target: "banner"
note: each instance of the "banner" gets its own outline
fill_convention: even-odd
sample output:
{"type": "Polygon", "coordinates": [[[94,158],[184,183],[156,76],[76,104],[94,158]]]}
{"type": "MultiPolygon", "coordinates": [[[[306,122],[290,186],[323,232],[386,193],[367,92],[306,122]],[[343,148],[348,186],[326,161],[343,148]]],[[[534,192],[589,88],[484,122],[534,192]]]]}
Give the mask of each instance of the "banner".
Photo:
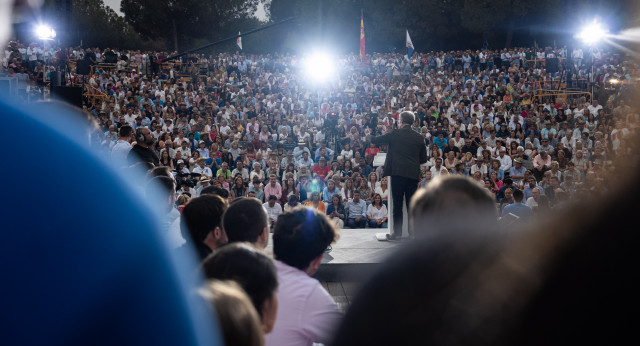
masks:
{"type": "MultiPolygon", "coordinates": [[[[242,46],[242,41],[241,36],[239,36],[236,41],[236,43],[237,47],[241,50],[243,49],[242,46]]],[[[238,35],[241,35],[241,32],[239,31],[238,35]]]]}

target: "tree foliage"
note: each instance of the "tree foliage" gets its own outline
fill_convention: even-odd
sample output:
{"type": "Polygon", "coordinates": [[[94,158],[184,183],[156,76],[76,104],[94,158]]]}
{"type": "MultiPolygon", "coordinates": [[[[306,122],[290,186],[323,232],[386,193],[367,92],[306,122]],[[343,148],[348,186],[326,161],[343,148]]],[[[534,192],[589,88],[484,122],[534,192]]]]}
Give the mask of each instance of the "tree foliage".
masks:
{"type": "Polygon", "coordinates": [[[159,47],[156,43],[144,40],[142,38],[131,25],[125,22],[124,18],[120,16],[109,7],[104,4],[102,0],[77,0],[73,1],[72,18],[73,25],[70,26],[67,39],[73,46],[81,43],[85,46],[114,47],[137,49],[155,49],[159,47]]]}
{"type": "Polygon", "coordinates": [[[183,49],[192,46],[197,39],[208,40],[216,40],[228,32],[230,23],[251,17],[256,10],[260,0],[122,0],[121,9],[125,16],[125,20],[129,23],[144,37],[150,39],[160,39],[170,42],[181,42],[179,49],[183,49]]]}

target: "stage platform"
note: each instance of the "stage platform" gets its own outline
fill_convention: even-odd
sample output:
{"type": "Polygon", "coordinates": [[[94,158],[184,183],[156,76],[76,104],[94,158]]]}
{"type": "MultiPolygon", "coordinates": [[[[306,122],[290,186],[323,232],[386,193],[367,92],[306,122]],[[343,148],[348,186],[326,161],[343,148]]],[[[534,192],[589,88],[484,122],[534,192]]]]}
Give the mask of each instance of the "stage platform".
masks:
{"type": "MultiPolygon", "coordinates": [[[[323,282],[360,282],[364,280],[390,255],[395,251],[397,247],[402,245],[402,242],[377,241],[376,237],[376,233],[388,233],[388,229],[341,229],[339,232],[340,237],[338,241],[332,245],[332,250],[325,254],[321,265],[318,271],[314,277],[323,282]]],[[[273,242],[270,240],[267,251],[271,253],[273,242]]]]}

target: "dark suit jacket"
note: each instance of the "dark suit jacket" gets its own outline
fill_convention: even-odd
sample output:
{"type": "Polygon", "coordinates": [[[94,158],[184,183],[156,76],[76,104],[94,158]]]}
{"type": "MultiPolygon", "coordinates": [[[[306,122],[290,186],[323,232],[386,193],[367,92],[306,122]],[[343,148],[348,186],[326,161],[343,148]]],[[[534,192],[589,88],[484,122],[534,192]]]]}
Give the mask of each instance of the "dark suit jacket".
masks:
{"type": "Polygon", "coordinates": [[[400,176],[412,179],[419,180],[420,174],[420,164],[427,162],[426,148],[424,138],[419,134],[412,130],[410,126],[406,126],[402,128],[394,130],[387,134],[377,137],[372,138],[372,142],[376,144],[388,144],[388,149],[383,174],[385,176],[400,176]]]}

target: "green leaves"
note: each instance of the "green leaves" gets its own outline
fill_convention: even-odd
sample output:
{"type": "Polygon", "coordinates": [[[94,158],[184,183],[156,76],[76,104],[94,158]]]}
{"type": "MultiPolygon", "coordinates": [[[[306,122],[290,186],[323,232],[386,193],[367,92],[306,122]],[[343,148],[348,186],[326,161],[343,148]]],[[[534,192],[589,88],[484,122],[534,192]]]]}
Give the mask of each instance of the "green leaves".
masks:
{"type": "Polygon", "coordinates": [[[178,41],[181,50],[192,47],[197,40],[212,41],[233,33],[227,28],[231,22],[251,18],[261,0],[122,0],[121,10],[125,15],[125,20],[146,38],[151,39],[160,39],[169,42],[178,41]]]}

